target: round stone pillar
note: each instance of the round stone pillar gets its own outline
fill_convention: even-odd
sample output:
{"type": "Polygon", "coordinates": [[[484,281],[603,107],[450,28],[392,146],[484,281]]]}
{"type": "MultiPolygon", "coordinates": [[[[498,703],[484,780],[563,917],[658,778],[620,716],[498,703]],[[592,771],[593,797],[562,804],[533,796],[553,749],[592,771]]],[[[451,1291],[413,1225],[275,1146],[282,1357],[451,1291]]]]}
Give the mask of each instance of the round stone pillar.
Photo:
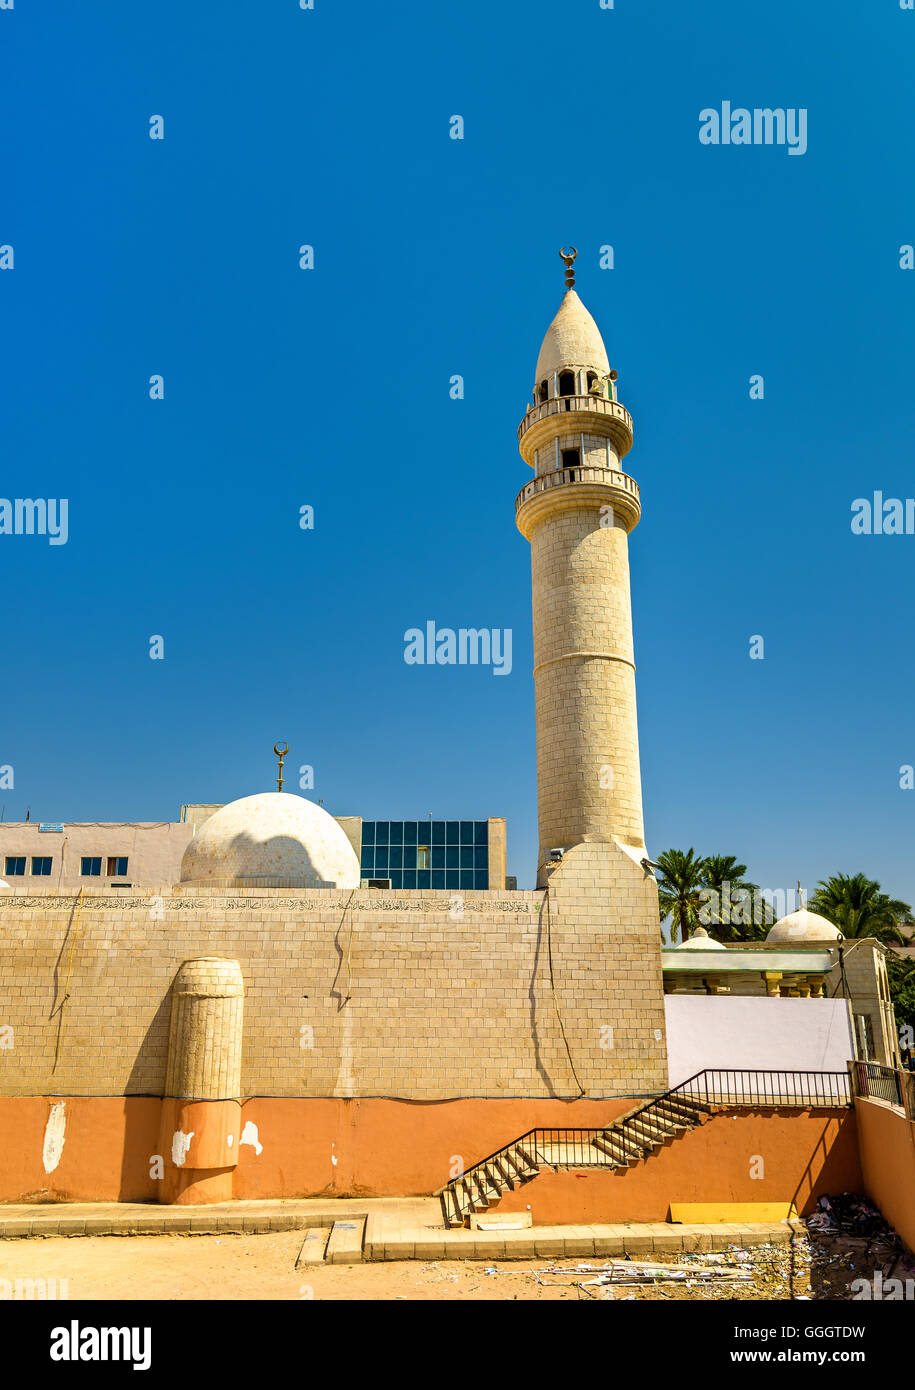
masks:
{"type": "Polygon", "coordinates": [[[232,1199],[232,1172],[236,1165],[241,1122],[240,1094],[244,983],[239,963],[234,960],[211,957],[184,962],[173,983],[166,1084],[160,1131],[160,1149],[165,1166],[159,1201],[171,1203],[208,1203],[232,1199]]]}

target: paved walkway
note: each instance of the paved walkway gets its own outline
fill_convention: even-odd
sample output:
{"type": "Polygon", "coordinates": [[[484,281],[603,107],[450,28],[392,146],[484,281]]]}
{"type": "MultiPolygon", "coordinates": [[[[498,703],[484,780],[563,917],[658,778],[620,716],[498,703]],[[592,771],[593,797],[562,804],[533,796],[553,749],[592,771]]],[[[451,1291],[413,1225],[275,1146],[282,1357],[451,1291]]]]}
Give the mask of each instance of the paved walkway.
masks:
{"type": "Polygon", "coordinates": [[[445,1229],[437,1198],[327,1199],[313,1198],[287,1201],[242,1201],[198,1207],[118,1203],[56,1203],[0,1206],[0,1239],[60,1236],[182,1234],[251,1234],[300,1229],[331,1228],[336,1220],[364,1219],[363,1260],[508,1259],[614,1256],[721,1250],[767,1243],[787,1243],[805,1227],[797,1220],[770,1223],[699,1225],[648,1223],[540,1227],[491,1230],[445,1229]]]}

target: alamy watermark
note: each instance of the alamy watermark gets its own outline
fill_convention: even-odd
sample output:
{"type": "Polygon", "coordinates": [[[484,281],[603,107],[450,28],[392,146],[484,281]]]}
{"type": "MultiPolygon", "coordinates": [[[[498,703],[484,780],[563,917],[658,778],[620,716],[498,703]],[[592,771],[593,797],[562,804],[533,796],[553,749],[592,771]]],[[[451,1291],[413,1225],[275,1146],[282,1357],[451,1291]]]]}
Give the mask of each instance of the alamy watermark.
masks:
{"type": "Polygon", "coordinates": [[[404,634],[404,661],[412,665],[491,665],[494,675],[506,675],[512,672],[512,629],[438,629],[434,620],[427,620],[423,628],[410,628],[404,634]]]}
{"type": "Polygon", "coordinates": [[[849,527],[854,535],[915,535],[915,498],[884,497],[883,491],[874,491],[872,498],[855,498],[851,504],[852,517],[849,527]]]}
{"type": "Polygon", "coordinates": [[[0,536],[11,535],[34,535],[47,536],[50,545],[65,545],[68,539],[68,499],[10,499],[0,498],[0,536]]]}
{"type": "Polygon", "coordinates": [[[732,108],[730,101],[722,101],[720,110],[705,107],[699,114],[699,142],[706,145],[772,145],[787,146],[789,155],[804,155],[807,150],[807,108],[732,108]]]}

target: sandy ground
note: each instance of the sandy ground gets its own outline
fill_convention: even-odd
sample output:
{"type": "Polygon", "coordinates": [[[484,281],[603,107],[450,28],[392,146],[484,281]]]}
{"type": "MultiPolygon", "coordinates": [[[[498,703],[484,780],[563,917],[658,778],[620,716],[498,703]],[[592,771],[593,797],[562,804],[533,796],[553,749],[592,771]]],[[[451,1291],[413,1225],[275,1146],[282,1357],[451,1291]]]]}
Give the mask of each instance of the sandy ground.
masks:
{"type": "MultiPolygon", "coordinates": [[[[298,1300],[303,1298],[370,1301],[585,1300],[606,1296],[604,1288],[580,1286],[600,1270],[604,1260],[539,1260],[487,1263],[471,1261],[388,1262],[346,1266],[317,1265],[294,1269],[303,1238],[301,1231],[255,1236],[61,1237],[0,1241],[0,1282],[0,1296],[27,1297],[29,1293],[15,1292],[15,1280],[47,1280],[66,1281],[66,1296],[72,1300],[298,1300]]],[[[613,1287],[608,1294],[614,1299],[764,1300],[796,1297],[848,1299],[848,1282],[864,1270],[863,1252],[844,1253],[832,1245],[814,1246],[802,1240],[795,1248],[770,1246],[730,1252],[718,1261],[725,1267],[751,1271],[751,1280],[737,1284],[613,1287]]],[[[680,1257],[680,1264],[709,1265],[706,1256],[680,1257]]],[[[677,1256],[666,1256],[662,1262],[677,1265],[677,1256]]]]}

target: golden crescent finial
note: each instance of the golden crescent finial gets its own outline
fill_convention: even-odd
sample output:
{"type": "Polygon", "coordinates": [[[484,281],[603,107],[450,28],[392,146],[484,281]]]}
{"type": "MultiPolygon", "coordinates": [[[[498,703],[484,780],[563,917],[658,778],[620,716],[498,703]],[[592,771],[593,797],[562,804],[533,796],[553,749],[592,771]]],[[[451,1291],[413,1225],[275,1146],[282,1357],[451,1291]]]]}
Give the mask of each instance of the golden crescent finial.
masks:
{"type": "Polygon", "coordinates": [[[281,746],[278,741],[274,746],[274,752],[277,756],[279,760],[279,767],[277,781],[277,788],[278,792],[282,792],[283,784],[284,780],[283,775],[283,761],[289,750],[287,742],[281,746]]]}
{"type": "Polygon", "coordinates": [[[559,253],[565,264],[565,281],[567,290],[574,286],[575,276],[573,265],[578,253],[574,246],[560,248],[559,253]]]}

